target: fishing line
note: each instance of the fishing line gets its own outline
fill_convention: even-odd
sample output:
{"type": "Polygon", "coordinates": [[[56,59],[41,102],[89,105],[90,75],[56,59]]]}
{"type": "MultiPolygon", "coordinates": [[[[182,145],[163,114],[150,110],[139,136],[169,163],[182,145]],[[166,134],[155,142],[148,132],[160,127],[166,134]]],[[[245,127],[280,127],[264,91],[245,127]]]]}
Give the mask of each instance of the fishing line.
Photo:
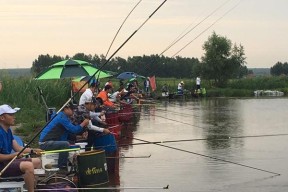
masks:
{"type": "MultiPolygon", "coordinates": [[[[187,32],[183,35],[179,35],[170,45],[159,54],[159,58],[162,55],[173,46],[178,42],[192,31],[198,26],[211,16],[231,0],[227,0],[209,14],[203,19],[199,22],[187,32]]],[[[151,65],[156,62],[156,58],[155,58],[151,65]]],[[[183,31],[181,34],[184,33],[183,31]]],[[[148,70],[148,65],[147,68],[148,70]]],[[[150,66],[149,68],[151,68],[150,66]]],[[[155,69],[154,71],[156,71],[155,69]]],[[[152,74],[151,72],[150,74],[152,74]]]]}
{"type": "MultiPolygon", "coordinates": [[[[202,141],[225,141],[233,139],[238,139],[251,138],[255,138],[260,137],[258,138],[265,137],[270,137],[283,136],[287,136],[288,134],[267,134],[263,135],[259,135],[237,136],[226,136],[222,138],[208,138],[190,139],[173,140],[157,141],[152,142],[147,143],[147,142],[142,143],[138,143],[124,144],[119,145],[119,147],[123,146],[136,145],[155,144],[162,143],[172,143],[185,142],[202,141]]],[[[125,135],[124,137],[126,137],[125,135]]]]}
{"type": "Polygon", "coordinates": [[[194,127],[200,128],[203,129],[206,127],[202,127],[187,123],[183,122],[184,121],[180,121],[173,119],[172,119],[165,117],[157,115],[152,115],[158,117],[172,121],[187,125],[194,127]]]}
{"type": "Polygon", "coordinates": [[[0,178],[2,175],[15,159],[19,157],[22,152],[30,145],[47,126],[48,125],[49,125],[52,120],[58,116],[58,113],[63,110],[66,105],[70,102],[79,94],[80,90],[90,82],[97,73],[98,71],[100,74],[100,71],[114,56],[136,33],[140,30],[155,13],[165,4],[167,0],[164,0],[152,13],[134,32],[117,48],[114,52],[96,72],[79,88],[77,92],[72,95],[64,104],[49,121],[44,125],[42,129],[39,130],[36,134],[22,149],[15,157],[11,159],[9,163],[2,169],[0,173],[0,178]]]}
{"type": "Polygon", "coordinates": [[[230,12],[240,4],[241,0],[238,2],[238,3],[226,12],[219,18],[215,21],[208,27],[200,33],[193,39],[189,42],[183,47],[173,55],[171,56],[173,57],[183,50],[184,49],[189,45],[195,40],[199,37],[205,32],[218,22],[220,20],[230,12]]]}
{"type": "MultiPolygon", "coordinates": [[[[192,154],[208,158],[215,160],[224,162],[237,165],[248,168],[264,172],[268,173],[273,174],[276,176],[280,176],[281,174],[274,172],[273,172],[258,168],[247,165],[246,165],[239,163],[223,159],[215,157],[202,154],[186,150],[178,148],[165,145],[157,143],[153,144],[156,145],[168,148],[175,150],[192,154]]],[[[133,137],[134,140],[138,140],[144,142],[150,143],[150,141],[140,139],[133,137]]]]}
{"type": "Polygon", "coordinates": [[[211,16],[231,0],[228,0],[226,1],[214,10],[208,15],[193,27],[187,32],[179,38],[177,40],[177,38],[165,49],[159,54],[162,55],[174,45],[182,39],[188,34],[192,31],[198,26],[211,16]]]}
{"type": "MultiPolygon", "coordinates": [[[[33,189],[36,191],[71,191],[69,190],[74,191],[77,189],[82,190],[114,190],[135,189],[133,190],[138,189],[169,189],[169,185],[162,187],[105,187],[89,188],[65,188],[49,189],[33,189]]],[[[28,190],[23,190],[26,191],[28,190]]]]}
{"type": "Polygon", "coordinates": [[[111,47],[115,40],[122,27],[128,18],[134,10],[140,3],[142,0],[140,0],[133,8],[126,17],[120,26],[113,39],[111,43],[105,56],[105,58],[106,58],[111,48],[111,47]]]}
{"type": "Polygon", "coordinates": [[[156,111],[159,111],[163,113],[165,112],[168,113],[172,113],[172,114],[184,116],[189,117],[194,116],[195,117],[199,117],[201,116],[189,114],[176,112],[175,111],[171,111],[163,109],[156,109],[156,111]]]}

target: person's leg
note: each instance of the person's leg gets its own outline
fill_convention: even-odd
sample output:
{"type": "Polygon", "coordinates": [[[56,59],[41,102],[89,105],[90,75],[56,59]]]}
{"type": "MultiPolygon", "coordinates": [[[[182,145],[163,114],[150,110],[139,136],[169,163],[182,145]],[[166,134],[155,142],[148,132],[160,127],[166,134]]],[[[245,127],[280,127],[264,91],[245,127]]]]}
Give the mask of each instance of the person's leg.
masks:
{"type": "MultiPolygon", "coordinates": [[[[40,148],[43,150],[54,150],[69,149],[69,145],[70,146],[68,141],[48,141],[43,144],[40,145],[40,148]]],[[[58,164],[58,168],[67,167],[68,155],[70,154],[67,152],[61,152],[60,154],[59,152],[58,164]]]]}
{"type": "Polygon", "coordinates": [[[40,169],[41,167],[41,160],[38,158],[32,158],[32,161],[34,169],[40,169]]]}
{"type": "Polygon", "coordinates": [[[24,174],[24,179],[28,192],[34,192],[34,167],[32,162],[28,161],[24,161],[20,163],[20,169],[24,174]]]}

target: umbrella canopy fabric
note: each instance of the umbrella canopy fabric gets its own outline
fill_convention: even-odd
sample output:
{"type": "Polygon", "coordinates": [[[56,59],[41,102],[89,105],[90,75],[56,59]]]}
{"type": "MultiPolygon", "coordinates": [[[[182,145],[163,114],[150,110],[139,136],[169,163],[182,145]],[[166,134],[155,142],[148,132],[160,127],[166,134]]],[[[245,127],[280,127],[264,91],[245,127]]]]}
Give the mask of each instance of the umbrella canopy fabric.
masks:
{"type": "Polygon", "coordinates": [[[91,76],[97,71],[98,71],[95,76],[99,77],[98,76],[99,72],[100,74],[99,78],[101,78],[110,77],[111,75],[101,71],[90,63],[85,61],[79,60],[67,59],[69,60],[64,60],[59,62],[52,65],[47,69],[42,72],[35,77],[36,80],[58,79],[67,78],[77,77],[86,76],[91,76]]]}
{"type": "MultiPolygon", "coordinates": [[[[73,81],[78,82],[83,81],[87,81],[92,77],[90,76],[80,76],[82,77],[78,77],[74,79],[73,80],[73,81]]],[[[105,73],[101,71],[100,74],[99,79],[104,78],[111,77],[114,75],[108,74],[103,74],[105,73]]],[[[90,80],[93,81],[97,81],[98,77],[98,76],[97,74],[95,78],[95,76],[90,80]]]]}
{"type": "Polygon", "coordinates": [[[136,73],[132,72],[124,72],[120,74],[116,77],[119,79],[129,79],[136,78],[138,75],[136,73]]]}

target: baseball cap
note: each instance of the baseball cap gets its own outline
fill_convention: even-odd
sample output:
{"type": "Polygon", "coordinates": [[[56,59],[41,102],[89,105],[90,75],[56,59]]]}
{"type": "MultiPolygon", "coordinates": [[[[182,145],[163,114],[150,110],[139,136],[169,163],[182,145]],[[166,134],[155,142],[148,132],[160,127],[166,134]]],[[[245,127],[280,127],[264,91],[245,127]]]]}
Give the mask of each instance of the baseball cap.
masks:
{"type": "Polygon", "coordinates": [[[65,108],[69,108],[73,110],[75,107],[73,103],[71,102],[70,102],[63,107],[65,108]]]}
{"type": "Polygon", "coordinates": [[[13,114],[20,110],[21,109],[17,107],[13,109],[12,107],[6,104],[2,104],[4,105],[0,105],[0,115],[7,113],[9,114],[13,114]]]}

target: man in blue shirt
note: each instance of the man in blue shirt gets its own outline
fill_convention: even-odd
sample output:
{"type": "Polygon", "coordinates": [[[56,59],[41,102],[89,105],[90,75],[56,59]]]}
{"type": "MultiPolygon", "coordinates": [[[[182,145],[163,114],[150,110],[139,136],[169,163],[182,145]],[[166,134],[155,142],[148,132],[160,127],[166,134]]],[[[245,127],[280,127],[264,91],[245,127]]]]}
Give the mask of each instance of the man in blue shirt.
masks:
{"type": "MultiPolygon", "coordinates": [[[[42,132],[41,132],[39,141],[40,149],[47,150],[53,150],[68,149],[70,145],[68,141],[68,138],[69,134],[78,134],[84,131],[83,127],[86,127],[89,123],[89,119],[84,119],[80,124],[76,125],[72,124],[70,117],[73,115],[73,104],[67,104],[59,114],[46,126],[42,132]]],[[[70,154],[67,152],[60,152],[59,155],[58,164],[58,168],[66,170],[67,166],[68,156],[70,154]]]]}
{"type": "MultiPolygon", "coordinates": [[[[12,134],[10,127],[15,124],[15,118],[14,114],[20,109],[18,108],[11,108],[9,105],[5,104],[0,106],[0,169],[3,173],[1,171],[1,177],[7,177],[24,175],[24,179],[28,192],[34,192],[34,168],[41,168],[41,163],[40,159],[36,158],[19,159],[15,159],[8,167],[4,172],[3,170],[11,160],[17,156],[19,152],[24,148],[18,144],[15,140],[12,134]],[[12,149],[17,152],[11,154],[12,149]]],[[[34,149],[26,148],[22,153],[32,153],[34,149]]],[[[21,154],[17,157],[22,157],[23,155],[21,154]]],[[[36,151],[41,152],[37,149],[36,151]]]]}

